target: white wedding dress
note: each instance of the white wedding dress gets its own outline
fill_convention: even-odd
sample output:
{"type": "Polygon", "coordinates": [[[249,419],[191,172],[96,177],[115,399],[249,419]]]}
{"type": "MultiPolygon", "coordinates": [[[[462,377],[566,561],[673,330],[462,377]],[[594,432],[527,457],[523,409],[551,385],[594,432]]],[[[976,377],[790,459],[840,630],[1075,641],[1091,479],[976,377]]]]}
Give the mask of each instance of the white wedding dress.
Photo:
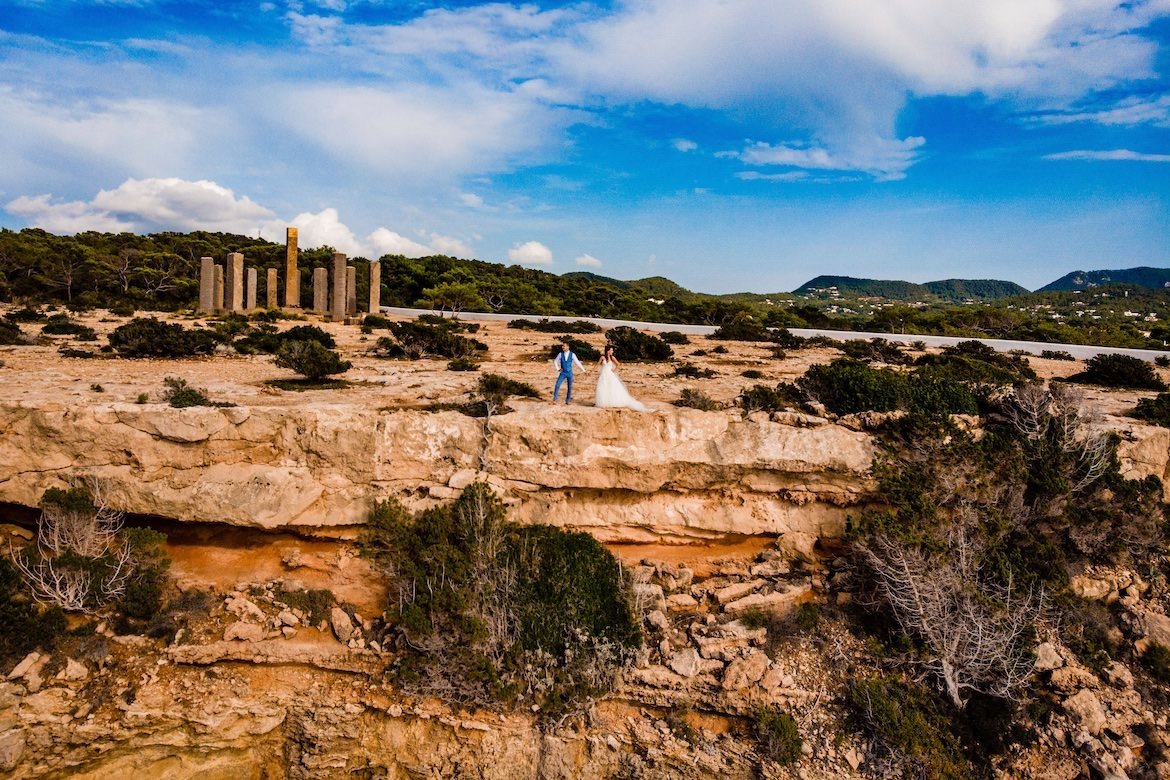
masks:
{"type": "Polygon", "coordinates": [[[647,411],[647,407],[631,396],[623,382],[618,376],[611,362],[605,361],[601,366],[597,382],[595,397],[595,406],[602,408],[628,408],[643,412],[647,411]]]}

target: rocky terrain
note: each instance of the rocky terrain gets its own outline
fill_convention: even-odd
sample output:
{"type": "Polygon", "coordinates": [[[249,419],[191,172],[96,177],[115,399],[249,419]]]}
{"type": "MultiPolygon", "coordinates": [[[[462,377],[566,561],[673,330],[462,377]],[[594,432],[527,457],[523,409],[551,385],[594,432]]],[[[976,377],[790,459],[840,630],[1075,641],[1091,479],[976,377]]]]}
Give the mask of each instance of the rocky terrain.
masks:
{"type": "MultiPolygon", "coordinates": [[[[862,737],[842,703],[857,672],[889,664],[841,619],[856,594],[848,573],[832,556],[848,516],[872,501],[873,417],[685,410],[669,404],[688,386],[728,403],[749,383],[790,381],[812,364],[833,359],[833,350],[807,348],[778,361],[761,345],[727,342],[727,353],[685,357],[715,343],[698,337],[675,352],[716,376],[682,380],[668,363],[622,366],[630,390],[652,408],[646,413],[592,408],[592,373],[579,377],[575,406],[519,398],[491,422],[426,406],[466,400],[477,375],[446,370],[446,361],[386,361],[367,355],[368,339],[356,326],[322,322],[354,365],[346,388],[287,393],[264,382],[289,375],[265,356],[218,355],[190,360],[77,359],[59,355],[60,336],[0,350],[0,495],[7,541],[28,540],[40,494],[79,478],[99,478],[113,504],[167,532],[175,586],[194,601],[172,637],[120,633],[110,624],[70,637],[56,653],[34,652],[0,676],[0,770],[17,777],[483,777],[851,777],[897,775],[899,765],[862,737]],[[486,481],[506,500],[513,520],[587,530],[609,545],[631,571],[647,645],[612,696],[550,724],[537,713],[494,714],[406,695],[382,674],[391,658],[380,619],[386,587],[352,543],[374,500],[394,496],[416,509],[449,499],[475,481],[486,481]],[[752,730],[752,715],[765,704],[793,715],[803,739],[799,761],[784,767],[760,754],[752,730]],[[167,376],[179,376],[235,407],[174,409],[158,401],[167,376]],[[329,589],[336,600],[327,609],[288,595],[329,589]]],[[[1035,663],[1048,711],[995,769],[1003,777],[1169,777],[1166,695],[1121,662],[1091,670],[1055,638],[1039,637],[1035,663]]],[[[1073,589],[1121,614],[1122,644],[1170,643],[1170,609],[1164,581],[1148,573],[1106,567],[1082,573],[1073,589]]],[[[1086,399],[1120,435],[1123,473],[1170,480],[1170,431],[1121,416],[1140,394],[1090,389],[1086,399]]],[[[481,369],[532,383],[548,397],[552,377],[545,349],[556,339],[489,324],[475,335],[491,347],[481,369]]],[[[1043,377],[1072,374],[1077,363],[1031,359],[1043,377]]],[[[124,321],[98,313],[84,319],[102,334],[124,321]]],[[[600,346],[601,334],[580,337],[600,346]]]]}

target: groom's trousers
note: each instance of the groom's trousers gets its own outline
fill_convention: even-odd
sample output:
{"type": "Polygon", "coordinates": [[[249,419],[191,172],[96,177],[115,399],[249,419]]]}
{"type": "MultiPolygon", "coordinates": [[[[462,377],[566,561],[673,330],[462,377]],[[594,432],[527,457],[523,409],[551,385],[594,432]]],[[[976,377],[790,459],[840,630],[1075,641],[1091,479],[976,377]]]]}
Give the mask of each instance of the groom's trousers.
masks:
{"type": "Polygon", "coordinates": [[[566,403],[570,403],[572,399],[573,379],[573,371],[559,371],[554,388],[553,402],[557,401],[559,393],[562,383],[567,382],[566,403]]]}

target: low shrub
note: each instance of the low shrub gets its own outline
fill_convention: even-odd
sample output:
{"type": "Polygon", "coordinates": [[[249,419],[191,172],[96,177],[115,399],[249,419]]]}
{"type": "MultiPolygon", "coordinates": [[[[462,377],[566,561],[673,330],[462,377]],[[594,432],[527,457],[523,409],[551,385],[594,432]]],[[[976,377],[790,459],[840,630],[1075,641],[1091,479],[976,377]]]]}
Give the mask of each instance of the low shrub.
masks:
{"type": "Polygon", "coordinates": [[[822,619],[822,615],[820,607],[816,603],[810,602],[803,602],[798,605],[795,614],[795,622],[798,627],[807,632],[811,632],[820,626],[822,619]]]}
{"type": "Polygon", "coordinates": [[[1076,361],[1076,358],[1068,352],[1063,350],[1050,350],[1046,349],[1041,351],[1040,358],[1065,361],[1076,361]]]}
{"type": "Polygon", "coordinates": [[[688,336],[678,331],[667,331],[659,334],[659,338],[664,342],[668,344],[677,346],[691,344],[690,340],[688,336]]]}
{"type": "Polygon", "coordinates": [[[332,591],[325,589],[305,589],[285,590],[282,585],[274,595],[276,599],[293,609],[297,609],[304,613],[309,624],[317,625],[329,618],[333,607],[337,602],[335,595],[332,591]]]}
{"type": "Polygon", "coordinates": [[[42,334],[49,335],[75,335],[79,341],[97,341],[97,335],[93,328],[81,324],[72,320],[66,314],[59,314],[51,316],[41,330],[42,334]]]}
{"type": "Polygon", "coordinates": [[[754,734],[761,753],[768,758],[782,765],[793,765],[801,758],[802,739],[795,721],[791,715],[782,712],[769,705],[757,710],[754,716],[754,734]]]}
{"type": "Polygon", "coordinates": [[[163,533],[147,528],[125,528],[122,533],[125,543],[129,546],[134,564],[133,573],[126,583],[124,591],[117,603],[117,610],[122,617],[132,621],[150,622],[156,618],[161,608],[164,591],[169,581],[168,574],[171,562],[167,556],[165,547],[166,537],[163,533]]]}
{"type": "Polygon", "coordinates": [[[559,341],[554,344],[550,345],[549,352],[550,359],[555,360],[561,353],[563,344],[569,344],[571,351],[584,363],[596,361],[601,357],[601,351],[584,341],[573,338],[568,335],[563,335],[559,341]]]}
{"type": "Polygon", "coordinates": [[[374,329],[388,329],[391,321],[387,317],[377,314],[367,314],[362,321],[362,326],[374,329]]]}
{"type": "Polygon", "coordinates": [[[680,394],[680,398],[672,402],[673,405],[680,407],[692,408],[704,411],[717,411],[723,409],[723,404],[711,398],[700,391],[692,389],[683,389],[680,394]]]}
{"type": "Polygon", "coordinates": [[[742,316],[720,326],[708,338],[718,340],[757,342],[772,342],[775,338],[774,334],[761,324],[750,317],[742,316]]]}
{"type": "Polygon", "coordinates": [[[711,349],[710,352],[713,354],[726,354],[730,351],[723,345],[719,345],[711,349]]]}
{"type": "Polygon", "coordinates": [[[35,648],[51,649],[59,636],[65,632],[66,622],[63,611],[58,607],[40,608],[24,584],[19,573],[6,556],[0,556],[0,667],[6,669],[35,648]]]}
{"type": "Polygon", "coordinates": [[[741,376],[745,378],[756,380],[763,379],[765,375],[763,372],[756,369],[749,369],[742,372],[741,376]]]}
{"type": "Polygon", "coordinates": [[[912,362],[912,358],[903,352],[899,346],[885,339],[876,337],[870,340],[849,340],[842,342],[840,349],[848,357],[858,360],[881,363],[892,365],[907,365],[912,362]]]}
{"type": "Polygon", "coordinates": [[[135,306],[131,303],[122,301],[118,301],[110,305],[107,310],[112,315],[119,317],[133,317],[136,312],[135,306]]]}
{"type": "Polygon", "coordinates": [[[507,521],[505,507],[486,484],[468,486],[452,505],[429,508],[415,517],[395,501],[376,503],[361,542],[363,551],[391,580],[386,615],[403,653],[393,672],[403,687],[465,705],[520,704],[534,701],[543,714],[553,716],[573,709],[580,702],[610,690],[617,671],[641,644],[640,626],[631,606],[627,583],[615,557],[589,534],[535,525],[518,526],[507,521]]]}
{"type": "Polygon", "coordinates": [[[1069,377],[1065,381],[1109,387],[1165,391],[1168,387],[1158,376],[1154,368],[1150,363],[1131,356],[1118,354],[1101,354],[1087,360],[1083,371],[1069,377]]]}
{"type": "Polygon", "coordinates": [[[1170,427],[1170,393],[1160,393],[1153,398],[1144,398],[1139,400],[1135,409],[1131,412],[1130,416],[1151,422],[1163,427],[1170,427]]]}
{"type": "Polygon", "coordinates": [[[810,367],[805,374],[795,382],[798,387],[835,414],[848,414],[866,411],[892,411],[898,408],[908,394],[908,385],[906,377],[889,369],[876,369],[861,361],[843,358],[828,364],[818,364],[810,367]]]}
{"type": "Polygon", "coordinates": [[[185,379],[177,377],[165,377],[164,382],[163,401],[175,408],[185,408],[203,406],[226,408],[236,406],[229,402],[214,402],[206,395],[206,391],[192,386],[185,379]]]}
{"type": "Polygon", "coordinates": [[[538,390],[530,384],[493,373],[486,373],[480,376],[476,386],[476,393],[483,397],[494,397],[505,398],[511,396],[516,396],[532,398],[541,398],[538,390]]]}
{"type": "Polygon", "coordinates": [[[967,384],[981,397],[988,397],[995,389],[1036,379],[1036,374],[1024,357],[999,353],[982,342],[971,340],[946,348],[939,354],[924,354],[914,364],[921,368],[929,367],[937,377],[967,384]]]}
{"type": "Polygon", "coordinates": [[[507,328],[530,330],[538,332],[547,333],[586,334],[602,332],[602,327],[585,320],[567,321],[551,321],[547,319],[536,321],[525,319],[517,319],[508,322],[507,328]]]}
{"type": "Polygon", "coordinates": [[[701,349],[697,349],[690,353],[690,357],[704,357],[708,355],[707,350],[701,349]]]}
{"type": "Polygon", "coordinates": [[[857,679],[846,690],[846,704],[857,726],[875,742],[881,752],[885,752],[904,768],[907,776],[935,778],[939,780],[963,780],[972,776],[972,770],[941,701],[918,683],[905,682],[893,676],[857,679]]]}
{"type": "Polygon", "coordinates": [[[1170,355],[1160,355],[1156,357],[1155,356],[1154,361],[1155,365],[1162,368],[1166,368],[1170,367],[1170,355]]]}
{"type": "Polygon", "coordinates": [[[458,358],[448,362],[447,368],[451,371],[476,371],[479,367],[478,363],[468,358],[458,358]]]}
{"type": "Polygon", "coordinates": [[[1170,684],[1170,647],[1155,641],[1148,646],[1142,657],[1143,664],[1157,681],[1164,684],[1170,684]]]}
{"type": "Polygon", "coordinates": [[[698,379],[714,377],[718,374],[710,369],[702,368],[690,363],[683,363],[675,367],[673,374],[679,377],[698,379]]]}
{"type": "Polygon", "coordinates": [[[35,308],[28,306],[23,307],[23,308],[11,311],[4,315],[4,320],[13,323],[25,323],[44,322],[49,316],[35,308]]]}
{"type": "Polygon", "coordinates": [[[233,347],[242,354],[255,354],[259,353],[276,354],[285,343],[314,341],[329,349],[337,347],[334,338],[321,328],[311,325],[298,325],[282,332],[272,325],[266,323],[253,329],[233,343],[233,347]]]}
{"type": "Polygon", "coordinates": [[[110,344],[121,356],[133,358],[148,357],[179,358],[211,353],[217,344],[215,337],[205,331],[185,329],[177,323],[167,323],[152,317],[148,318],[136,318],[114,330],[108,338],[110,344]]]}
{"type": "Polygon", "coordinates": [[[778,387],[774,388],[758,384],[742,390],[737,399],[738,404],[743,410],[745,414],[755,411],[764,411],[769,412],[782,411],[793,407],[797,402],[784,388],[778,387]]]}
{"type": "Polygon", "coordinates": [[[245,332],[250,328],[249,319],[246,315],[238,312],[226,312],[217,316],[213,325],[214,331],[221,337],[224,342],[229,342],[237,336],[245,332]]]}
{"type": "Polygon", "coordinates": [[[450,359],[475,357],[478,353],[487,351],[488,347],[483,342],[457,334],[452,326],[419,322],[393,322],[388,325],[390,331],[405,357],[415,360],[430,356],[450,359]]]}
{"type": "Polygon", "coordinates": [[[287,368],[311,380],[320,380],[327,376],[343,373],[353,365],[348,361],[342,359],[338,353],[331,350],[315,340],[306,341],[289,341],[282,344],[276,355],[275,364],[280,367],[287,368]]]}
{"type": "Polygon", "coordinates": [[[634,361],[659,362],[668,360],[673,357],[673,351],[671,347],[656,336],[645,334],[629,326],[619,326],[606,332],[607,343],[613,347],[617,356],[622,360],[627,362],[634,361]]]}
{"type": "Polygon", "coordinates": [[[21,330],[18,325],[8,321],[0,321],[0,345],[18,345],[26,343],[21,330]]]}

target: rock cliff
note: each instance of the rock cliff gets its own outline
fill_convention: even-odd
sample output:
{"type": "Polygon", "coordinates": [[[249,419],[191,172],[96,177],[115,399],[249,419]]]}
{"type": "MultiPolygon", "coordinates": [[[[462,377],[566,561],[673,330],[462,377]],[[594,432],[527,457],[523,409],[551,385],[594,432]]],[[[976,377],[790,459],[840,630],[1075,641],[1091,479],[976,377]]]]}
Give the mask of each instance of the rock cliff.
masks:
{"type": "Polygon", "coordinates": [[[115,503],[133,513],[266,528],[337,529],[363,522],[372,499],[396,495],[413,504],[448,498],[473,480],[486,479],[512,504],[515,519],[589,529],[606,541],[624,542],[739,534],[782,534],[805,548],[818,536],[839,534],[848,508],[864,501],[874,446],[867,434],[825,422],[806,428],[756,417],[681,409],[648,413],[516,402],[516,412],[494,417],[485,437],[484,421],[455,412],[368,409],[357,405],[313,403],[297,407],[172,408],[156,404],[112,404],[8,403],[0,406],[0,501],[35,506],[44,490],[84,475],[102,479],[115,503]]]}

